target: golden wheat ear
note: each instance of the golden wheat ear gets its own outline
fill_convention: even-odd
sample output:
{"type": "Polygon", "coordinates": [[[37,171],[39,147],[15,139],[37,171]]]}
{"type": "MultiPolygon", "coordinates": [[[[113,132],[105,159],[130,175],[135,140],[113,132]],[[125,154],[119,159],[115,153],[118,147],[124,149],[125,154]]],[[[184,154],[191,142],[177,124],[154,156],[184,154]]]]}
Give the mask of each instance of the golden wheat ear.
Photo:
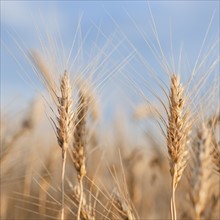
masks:
{"type": "Polygon", "coordinates": [[[85,165],[86,157],[85,153],[86,135],[86,124],[87,108],[88,110],[87,104],[87,100],[85,96],[84,97],[80,91],[79,96],[77,110],[76,115],[74,131],[74,135],[72,152],[73,160],[74,165],[77,172],[77,176],[79,180],[83,179],[83,178],[86,174],[86,163],[85,165]]]}
{"type": "Polygon", "coordinates": [[[188,151],[187,147],[189,140],[190,127],[189,120],[189,115],[188,111],[185,111],[185,106],[184,87],[180,84],[180,80],[178,76],[174,74],[171,78],[171,83],[169,101],[170,102],[169,109],[168,117],[167,138],[167,146],[170,159],[170,171],[172,179],[172,185],[171,208],[171,213],[172,219],[176,219],[175,195],[175,191],[181,178],[185,168],[187,164],[188,151]]]}
{"type": "Polygon", "coordinates": [[[84,203],[83,204],[84,194],[83,179],[87,173],[86,168],[86,152],[85,148],[86,142],[86,119],[88,108],[88,101],[86,97],[81,91],[79,91],[78,102],[77,104],[75,118],[74,123],[73,142],[73,146],[71,151],[70,151],[72,159],[77,175],[79,186],[79,203],[78,208],[77,219],[80,220],[80,216],[83,215],[84,203]]]}
{"type": "Polygon", "coordinates": [[[46,87],[48,89],[49,93],[53,99],[55,105],[57,109],[57,114],[55,114],[53,108],[51,107],[52,110],[55,115],[55,120],[51,118],[51,120],[55,128],[57,139],[59,145],[62,150],[62,162],[61,185],[61,219],[64,219],[64,182],[65,172],[66,156],[66,152],[72,139],[73,123],[73,111],[72,90],[69,75],[66,70],[64,72],[60,79],[60,82],[58,86],[56,84],[53,76],[51,71],[46,62],[36,51],[32,51],[30,54],[31,59],[35,68],[35,69],[39,71],[40,75],[38,75],[40,79],[46,87]]]}
{"type": "Polygon", "coordinates": [[[72,131],[73,125],[72,127],[73,119],[73,114],[72,107],[73,109],[72,93],[69,76],[66,71],[65,71],[62,77],[61,76],[60,87],[60,96],[61,97],[57,96],[57,109],[58,111],[57,124],[55,124],[56,128],[57,139],[58,143],[62,150],[62,164],[61,185],[61,193],[62,193],[61,197],[61,202],[62,206],[61,211],[61,219],[63,220],[64,218],[64,193],[65,195],[64,188],[65,169],[66,159],[66,153],[72,138],[72,131]]]}
{"type": "Polygon", "coordinates": [[[212,166],[212,161],[211,152],[212,148],[211,137],[211,131],[204,122],[203,124],[199,130],[197,131],[197,135],[195,143],[193,147],[194,158],[193,165],[192,175],[190,180],[191,186],[191,194],[190,198],[191,198],[194,210],[194,215],[195,219],[201,219],[207,205],[208,197],[211,184],[212,166]]]}

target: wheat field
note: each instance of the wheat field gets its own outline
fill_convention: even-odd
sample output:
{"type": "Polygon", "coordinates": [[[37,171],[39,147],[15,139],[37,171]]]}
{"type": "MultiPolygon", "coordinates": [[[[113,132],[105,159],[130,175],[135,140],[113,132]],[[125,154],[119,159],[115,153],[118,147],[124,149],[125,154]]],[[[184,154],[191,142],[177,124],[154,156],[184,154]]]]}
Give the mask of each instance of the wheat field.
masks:
{"type": "Polygon", "coordinates": [[[220,219],[220,149],[219,60],[219,34],[207,42],[210,32],[212,21],[206,27],[206,31],[192,66],[188,65],[187,59],[181,47],[173,49],[179,51],[178,55],[171,49],[170,54],[166,51],[170,43],[160,38],[155,17],[147,2],[152,30],[146,30],[135,21],[131,14],[125,14],[134,33],[143,40],[141,46],[147,46],[150,56],[145,56],[132,39],[125,34],[111,14],[106,17],[114,23],[115,32],[107,35],[99,24],[92,24],[90,33],[84,32],[79,17],[73,38],[67,49],[63,47],[63,37],[49,29],[37,32],[40,47],[26,48],[25,44],[14,32],[10,36],[20,55],[17,56],[7,43],[2,44],[20,68],[21,75],[36,93],[24,110],[19,99],[15,103],[20,111],[13,111],[13,106],[1,106],[1,155],[0,159],[1,173],[1,219],[35,219],[120,220],[163,220],[167,219],[178,220],[215,220],[220,219]],[[23,68],[23,60],[28,65],[27,69],[23,68]],[[94,41],[91,35],[95,34],[94,41]]]}

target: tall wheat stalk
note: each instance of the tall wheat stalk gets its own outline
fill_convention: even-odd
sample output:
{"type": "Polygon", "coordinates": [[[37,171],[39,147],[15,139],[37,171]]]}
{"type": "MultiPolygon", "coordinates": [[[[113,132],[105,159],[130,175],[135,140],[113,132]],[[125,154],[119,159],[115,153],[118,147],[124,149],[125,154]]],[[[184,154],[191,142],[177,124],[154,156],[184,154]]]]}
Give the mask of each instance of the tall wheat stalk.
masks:
{"type": "Polygon", "coordinates": [[[79,97],[76,115],[75,126],[74,132],[73,151],[72,150],[73,161],[75,168],[77,172],[77,176],[79,184],[80,192],[80,196],[78,209],[77,216],[77,220],[80,220],[81,209],[83,200],[84,189],[83,188],[83,179],[86,174],[86,167],[85,160],[86,162],[85,148],[86,140],[85,136],[86,128],[86,117],[88,108],[87,103],[87,99],[80,90],[79,93],[79,97]]]}
{"type": "Polygon", "coordinates": [[[72,88],[71,88],[69,76],[66,69],[60,79],[59,88],[56,85],[52,75],[50,69],[46,63],[38,53],[32,50],[31,54],[31,59],[36,68],[40,72],[42,77],[41,79],[47,88],[57,108],[58,115],[55,116],[56,120],[51,119],[56,129],[56,134],[58,143],[62,150],[62,160],[61,183],[61,219],[64,220],[64,196],[65,192],[64,187],[65,169],[66,159],[66,151],[72,139],[73,121],[73,113],[72,88]]]}
{"type": "Polygon", "coordinates": [[[73,103],[71,98],[72,94],[69,77],[67,73],[65,72],[61,79],[60,86],[61,97],[57,97],[58,101],[58,103],[57,107],[59,116],[57,117],[57,121],[58,123],[56,127],[58,144],[62,149],[62,164],[61,185],[61,205],[62,203],[61,212],[61,219],[63,220],[64,218],[64,193],[65,195],[64,186],[65,169],[66,159],[66,151],[70,143],[72,134],[72,122],[73,116],[72,109],[73,103]]]}
{"type": "Polygon", "coordinates": [[[171,206],[171,215],[172,219],[177,219],[175,199],[175,192],[184,170],[186,166],[188,152],[187,147],[189,132],[189,125],[188,119],[189,117],[188,112],[184,112],[185,108],[185,104],[184,89],[180,83],[178,76],[174,74],[171,78],[170,101],[168,117],[167,138],[167,146],[170,159],[170,171],[172,179],[172,183],[171,206]]]}
{"type": "Polygon", "coordinates": [[[196,219],[200,220],[205,209],[207,202],[209,190],[211,185],[212,165],[212,160],[211,153],[212,149],[211,136],[211,132],[210,130],[205,123],[204,123],[198,131],[197,133],[197,137],[194,148],[194,165],[193,174],[191,180],[191,189],[192,189],[191,193],[191,197],[194,209],[195,219],[196,219]]]}

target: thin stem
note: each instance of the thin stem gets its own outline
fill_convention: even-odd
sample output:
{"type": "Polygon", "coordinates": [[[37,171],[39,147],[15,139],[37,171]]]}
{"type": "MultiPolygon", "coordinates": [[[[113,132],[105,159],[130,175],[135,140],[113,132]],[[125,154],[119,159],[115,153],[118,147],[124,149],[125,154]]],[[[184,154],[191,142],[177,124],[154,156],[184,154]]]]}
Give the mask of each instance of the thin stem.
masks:
{"type": "Polygon", "coordinates": [[[77,216],[77,220],[80,220],[81,209],[83,198],[83,184],[82,179],[81,177],[79,181],[80,189],[80,199],[79,203],[77,216]]]}
{"type": "Polygon", "coordinates": [[[173,218],[173,206],[172,193],[171,194],[171,198],[170,207],[171,215],[171,219],[173,220],[174,216],[173,218]]]}
{"type": "Polygon", "coordinates": [[[175,189],[174,180],[174,176],[173,174],[172,183],[172,189],[171,204],[171,216],[172,220],[176,220],[177,219],[176,216],[176,212],[175,197],[175,189]]]}
{"type": "Polygon", "coordinates": [[[173,212],[174,218],[174,220],[178,219],[177,218],[176,214],[176,210],[175,197],[175,190],[173,190],[173,210],[174,214],[173,212]]]}
{"type": "Polygon", "coordinates": [[[62,149],[62,170],[61,185],[61,220],[64,220],[64,193],[65,195],[64,188],[64,182],[65,172],[66,156],[66,150],[64,149],[62,149]]]}

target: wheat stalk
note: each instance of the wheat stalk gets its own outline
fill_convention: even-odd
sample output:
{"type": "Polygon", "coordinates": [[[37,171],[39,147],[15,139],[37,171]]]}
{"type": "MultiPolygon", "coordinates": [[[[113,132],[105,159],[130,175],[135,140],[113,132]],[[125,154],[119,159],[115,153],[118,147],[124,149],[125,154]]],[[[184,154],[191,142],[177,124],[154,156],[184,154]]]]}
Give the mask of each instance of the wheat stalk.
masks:
{"type": "Polygon", "coordinates": [[[208,192],[211,183],[210,178],[212,174],[212,169],[211,165],[212,165],[211,151],[212,147],[211,138],[211,133],[207,126],[203,123],[202,127],[197,133],[197,139],[196,143],[194,147],[194,157],[195,155],[194,164],[193,175],[191,179],[192,193],[191,197],[194,209],[195,215],[195,219],[201,219],[202,214],[204,211],[206,206],[208,194],[208,192]]]}
{"type": "Polygon", "coordinates": [[[64,220],[64,181],[65,173],[66,155],[66,151],[72,139],[73,121],[73,114],[72,107],[73,109],[72,92],[72,88],[71,88],[69,76],[66,69],[60,79],[60,84],[59,88],[56,86],[48,66],[37,52],[32,51],[30,55],[33,62],[37,69],[41,74],[43,83],[44,83],[53,99],[54,103],[56,104],[57,108],[58,115],[56,117],[56,122],[51,118],[52,121],[56,129],[56,134],[58,143],[62,150],[62,160],[61,183],[61,219],[64,220]]]}
{"type": "Polygon", "coordinates": [[[64,181],[65,173],[66,155],[66,151],[70,143],[72,135],[72,129],[73,113],[72,111],[73,103],[71,98],[72,94],[69,77],[66,71],[65,71],[61,79],[60,84],[60,90],[61,96],[56,98],[58,102],[57,106],[58,114],[57,121],[56,130],[58,143],[59,145],[62,149],[62,164],[61,185],[61,205],[62,203],[61,212],[61,219],[63,220],[64,218],[64,181]]]}
{"type": "Polygon", "coordinates": [[[184,89],[180,83],[179,78],[174,74],[171,78],[170,102],[168,118],[167,137],[167,146],[170,159],[170,171],[172,179],[172,184],[171,207],[171,215],[172,219],[176,219],[175,195],[175,191],[181,178],[187,162],[187,158],[188,152],[187,148],[189,132],[188,116],[189,118],[188,112],[184,113],[185,101],[184,94],[184,89]]]}
{"type": "Polygon", "coordinates": [[[80,197],[79,204],[78,208],[77,219],[80,220],[80,215],[82,206],[83,198],[83,179],[86,174],[86,167],[85,160],[86,162],[85,148],[86,140],[85,136],[86,128],[86,117],[88,108],[87,105],[87,100],[86,98],[80,90],[79,92],[79,97],[76,115],[73,146],[72,155],[74,166],[77,172],[77,176],[80,188],[80,197]]]}

